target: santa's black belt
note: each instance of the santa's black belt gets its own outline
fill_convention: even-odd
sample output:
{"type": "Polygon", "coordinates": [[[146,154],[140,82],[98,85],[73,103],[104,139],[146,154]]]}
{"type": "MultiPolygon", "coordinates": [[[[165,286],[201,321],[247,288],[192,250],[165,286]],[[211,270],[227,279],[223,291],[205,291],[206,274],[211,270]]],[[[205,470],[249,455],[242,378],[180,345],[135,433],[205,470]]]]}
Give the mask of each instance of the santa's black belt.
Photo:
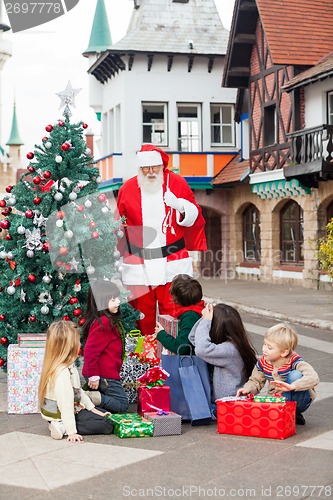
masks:
{"type": "Polygon", "coordinates": [[[128,251],[133,255],[137,255],[141,258],[148,260],[165,257],[185,248],[185,243],[184,238],[182,238],[168,245],[162,247],[156,248],[141,248],[127,241],[128,247],[128,251]]]}

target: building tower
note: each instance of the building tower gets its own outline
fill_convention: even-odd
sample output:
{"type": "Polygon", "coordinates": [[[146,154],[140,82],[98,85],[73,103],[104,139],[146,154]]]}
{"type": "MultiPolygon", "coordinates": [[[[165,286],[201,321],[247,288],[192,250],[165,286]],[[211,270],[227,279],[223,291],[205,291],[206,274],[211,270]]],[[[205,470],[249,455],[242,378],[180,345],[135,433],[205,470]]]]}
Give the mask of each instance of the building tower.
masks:
{"type": "Polygon", "coordinates": [[[16,169],[20,166],[21,162],[20,147],[24,144],[21,139],[18,127],[16,112],[16,104],[14,101],[13,113],[12,126],[10,136],[6,144],[9,146],[9,150],[10,162],[12,169],[16,169]]]}

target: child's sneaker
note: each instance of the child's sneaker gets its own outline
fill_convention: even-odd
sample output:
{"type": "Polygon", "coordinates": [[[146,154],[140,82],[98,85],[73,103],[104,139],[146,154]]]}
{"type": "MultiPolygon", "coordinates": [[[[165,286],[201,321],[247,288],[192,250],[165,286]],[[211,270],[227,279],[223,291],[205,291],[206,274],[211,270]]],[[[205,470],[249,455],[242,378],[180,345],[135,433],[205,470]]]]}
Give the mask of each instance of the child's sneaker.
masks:
{"type": "Polygon", "coordinates": [[[51,421],[49,425],[49,429],[51,433],[51,436],[53,439],[60,440],[62,439],[65,433],[65,430],[62,421],[51,421]]]}

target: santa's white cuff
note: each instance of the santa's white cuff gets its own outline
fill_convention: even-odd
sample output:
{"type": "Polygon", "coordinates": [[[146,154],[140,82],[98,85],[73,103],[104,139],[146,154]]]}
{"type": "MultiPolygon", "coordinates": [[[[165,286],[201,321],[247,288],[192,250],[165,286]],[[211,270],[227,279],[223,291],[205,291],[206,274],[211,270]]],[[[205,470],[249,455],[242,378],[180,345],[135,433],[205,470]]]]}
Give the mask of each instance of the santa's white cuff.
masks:
{"type": "Polygon", "coordinates": [[[193,225],[196,220],[198,216],[198,208],[192,203],[185,199],[181,198],[178,199],[183,203],[184,209],[184,214],[180,214],[177,210],[176,213],[176,219],[177,223],[181,226],[189,227],[193,225]],[[183,219],[181,220],[182,215],[183,215],[183,219]]]}

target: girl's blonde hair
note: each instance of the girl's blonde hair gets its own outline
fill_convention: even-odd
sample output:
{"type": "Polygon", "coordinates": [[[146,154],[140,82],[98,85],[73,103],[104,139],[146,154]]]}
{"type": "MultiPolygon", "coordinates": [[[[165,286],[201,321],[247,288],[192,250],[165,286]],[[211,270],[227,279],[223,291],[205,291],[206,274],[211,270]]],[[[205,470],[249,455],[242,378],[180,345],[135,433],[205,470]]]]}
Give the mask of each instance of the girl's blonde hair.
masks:
{"type": "Polygon", "coordinates": [[[293,353],[298,343],[298,337],[294,329],[289,325],[284,323],[280,323],[268,329],[265,335],[265,338],[270,340],[283,350],[288,350],[293,353]]]}
{"type": "Polygon", "coordinates": [[[56,372],[61,367],[69,367],[77,358],[80,346],[80,337],[79,330],[76,324],[70,321],[61,320],[52,323],[47,330],[47,334],[45,351],[39,386],[38,398],[40,406],[43,404],[48,384],[53,385],[54,383],[56,372]]]}

